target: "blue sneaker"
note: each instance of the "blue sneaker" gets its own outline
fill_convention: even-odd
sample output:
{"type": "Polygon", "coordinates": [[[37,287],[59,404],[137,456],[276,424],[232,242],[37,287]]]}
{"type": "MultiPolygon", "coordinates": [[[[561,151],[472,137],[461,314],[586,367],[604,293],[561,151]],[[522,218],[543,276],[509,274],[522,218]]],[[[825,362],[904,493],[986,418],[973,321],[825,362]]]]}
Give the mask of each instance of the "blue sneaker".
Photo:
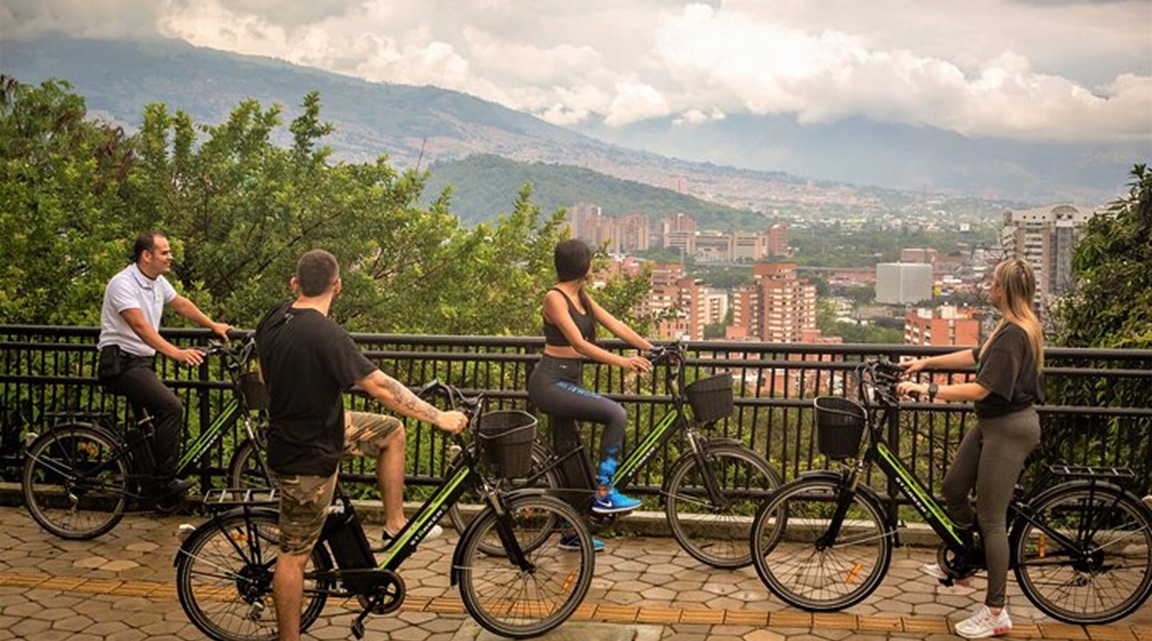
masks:
{"type": "Polygon", "coordinates": [[[593,503],[592,511],[599,514],[610,514],[628,512],[632,511],[641,505],[641,501],[627,497],[620,493],[614,488],[610,488],[604,496],[596,496],[593,503]]]}
{"type": "MultiPolygon", "coordinates": [[[[576,551],[580,551],[580,540],[578,534],[574,533],[564,534],[560,537],[559,548],[563,550],[576,551]]],[[[604,542],[597,538],[593,537],[592,544],[594,552],[602,552],[605,548],[604,542]]]]}

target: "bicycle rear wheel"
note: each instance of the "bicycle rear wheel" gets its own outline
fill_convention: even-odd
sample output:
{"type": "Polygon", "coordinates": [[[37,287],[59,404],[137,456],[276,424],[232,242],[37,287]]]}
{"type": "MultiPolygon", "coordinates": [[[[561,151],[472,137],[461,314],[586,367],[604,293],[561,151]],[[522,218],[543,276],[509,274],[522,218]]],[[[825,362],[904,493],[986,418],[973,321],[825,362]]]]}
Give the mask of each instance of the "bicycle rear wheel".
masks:
{"type": "Polygon", "coordinates": [[[591,534],[575,510],[557,498],[544,495],[529,495],[508,500],[506,513],[500,517],[490,508],[483,511],[458,544],[457,565],[453,569],[460,586],[461,596],[467,610],[480,625],[494,634],[514,638],[526,638],[541,635],[559,626],[575,611],[587,594],[594,572],[595,560],[591,534]],[[525,568],[518,566],[505,551],[500,535],[502,530],[520,546],[526,560],[525,568]],[[549,523],[566,523],[577,535],[579,546],[560,548],[560,530],[552,529],[549,523]],[[495,555],[484,552],[482,547],[492,547],[502,551],[495,555]],[[541,540],[541,533],[546,526],[550,528],[546,538],[541,540]]]}
{"type": "MultiPolygon", "coordinates": [[[[534,444],[532,451],[532,466],[530,476],[534,476],[541,470],[545,470],[542,476],[530,484],[524,479],[513,479],[509,482],[513,488],[535,487],[545,490],[553,490],[561,487],[556,469],[546,469],[550,459],[549,452],[538,444],[534,444]]],[[[448,516],[455,530],[462,534],[471,522],[484,508],[486,504],[475,486],[462,495],[448,510],[448,516]]],[[[504,553],[502,546],[482,543],[480,549],[487,554],[499,555],[504,553]]],[[[460,462],[459,457],[449,466],[445,477],[450,478],[455,473],[456,467],[460,462]]],[[[543,529],[550,532],[557,524],[555,523],[542,523],[543,529]]]]}
{"type": "MultiPolygon", "coordinates": [[[[177,554],[176,584],[179,601],[190,621],[204,634],[217,641],[275,641],[278,637],[275,608],[272,599],[272,581],[280,536],[277,513],[270,510],[252,510],[247,514],[241,509],[229,512],[199,526],[183,544],[177,554]]],[[[331,561],[324,547],[317,544],[312,551],[309,565],[305,569],[304,601],[301,616],[301,631],[307,630],[323,610],[331,586],[330,574],[316,575],[331,570],[331,561]]]]}
{"type": "Polygon", "coordinates": [[[1036,499],[1034,519],[1017,519],[1011,539],[1016,562],[1015,575],[1024,594],[1043,612],[1059,620],[1080,624],[1107,623],[1127,616],[1142,606],[1152,592],[1152,524],[1148,511],[1137,498],[1117,488],[1083,482],[1059,486],[1036,499]]]}
{"type": "Polygon", "coordinates": [[[710,467],[724,504],[714,502],[705,486],[704,473],[696,456],[689,454],[679,462],[669,478],[665,509],[673,537],[688,553],[699,561],[718,568],[739,568],[752,564],[749,540],[753,520],[758,508],[780,484],[779,476],[766,461],[754,451],[744,446],[724,444],[709,446],[708,453],[710,467]]]}
{"type": "Polygon", "coordinates": [[[752,555],[757,572],[770,591],[789,604],[810,611],[834,611],[843,609],[862,601],[878,587],[889,566],[892,550],[891,536],[882,508],[861,493],[854,493],[835,538],[826,540],[838,506],[840,489],[837,480],[830,478],[802,479],[784,485],[758,513],[752,529],[752,555]]]}
{"type": "Polygon", "coordinates": [[[88,425],[74,424],[55,427],[35,440],[28,449],[21,479],[21,488],[25,504],[34,520],[47,531],[61,538],[77,540],[91,539],[110,531],[123,517],[127,503],[128,466],[117,440],[105,431],[88,425]]]}

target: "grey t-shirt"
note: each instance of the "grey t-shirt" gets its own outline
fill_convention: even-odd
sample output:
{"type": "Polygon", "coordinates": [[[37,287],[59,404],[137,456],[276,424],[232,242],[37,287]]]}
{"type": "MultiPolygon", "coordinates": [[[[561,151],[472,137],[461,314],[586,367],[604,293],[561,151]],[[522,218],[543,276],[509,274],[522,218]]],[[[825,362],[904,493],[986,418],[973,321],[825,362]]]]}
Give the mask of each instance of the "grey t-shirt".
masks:
{"type": "Polygon", "coordinates": [[[1043,402],[1043,392],[1036,360],[1027,332],[1017,325],[1009,323],[999,330],[982,350],[977,350],[977,382],[991,392],[988,396],[974,404],[976,416],[983,418],[992,418],[1006,415],[1029,407],[1038,402],[1043,402]]]}

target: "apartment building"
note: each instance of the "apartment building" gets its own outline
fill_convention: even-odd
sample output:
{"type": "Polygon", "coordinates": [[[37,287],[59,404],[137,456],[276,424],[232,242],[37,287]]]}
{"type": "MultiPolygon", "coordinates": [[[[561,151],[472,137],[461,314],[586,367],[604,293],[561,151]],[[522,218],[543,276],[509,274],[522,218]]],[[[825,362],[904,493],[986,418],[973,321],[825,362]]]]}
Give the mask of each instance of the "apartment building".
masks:
{"type": "Polygon", "coordinates": [[[935,308],[921,308],[909,310],[905,313],[904,333],[904,343],[910,345],[955,346],[974,346],[980,343],[981,311],[973,308],[960,308],[945,305],[935,308]]]}
{"type": "Polygon", "coordinates": [[[797,264],[790,262],[772,262],[754,264],[754,284],[735,289],[732,300],[733,318],[732,330],[726,335],[733,339],[745,338],[773,342],[803,342],[819,335],[816,329],[816,287],[797,275],[797,264]]]}
{"type": "Polygon", "coordinates": [[[1037,279],[1038,298],[1065,296],[1073,291],[1075,285],[1071,267],[1072,254],[1079,240],[1082,227],[1100,210],[1071,204],[1060,204],[1051,206],[1024,210],[1008,210],[1003,213],[1003,225],[1001,229],[1001,246],[1006,256],[1024,258],[1033,266],[1037,279]]]}

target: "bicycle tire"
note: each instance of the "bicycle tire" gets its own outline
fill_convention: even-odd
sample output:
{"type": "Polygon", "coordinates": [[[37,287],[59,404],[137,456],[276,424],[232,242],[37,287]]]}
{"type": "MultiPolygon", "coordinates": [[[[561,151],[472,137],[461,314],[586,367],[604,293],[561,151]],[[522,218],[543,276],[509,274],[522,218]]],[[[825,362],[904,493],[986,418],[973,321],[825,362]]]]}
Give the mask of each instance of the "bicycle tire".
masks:
{"type": "Polygon", "coordinates": [[[491,508],[486,508],[464,534],[458,544],[457,563],[452,569],[457,580],[465,607],[478,624],[493,634],[513,638],[527,638],[541,635],[561,625],[580,605],[587,593],[595,571],[595,555],[590,532],[574,509],[559,499],[551,496],[534,494],[520,496],[507,501],[505,515],[499,515],[491,508]],[[530,570],[523,570],[512,565],[500,542],[498,530],[504,522],[510,526],[510,534],[519,542],[532,566],[530,570]],[[579,546],[575,549],[562,549],[559,545],[560,531],[554,528],[545,542],[536,542],[541,526],[547,522],[563,522],[578,535],[579,546]],[[483,552],[484,545],[501,547],[501,553],[495,555],[483,552]]]}
{"type": "Polygon", "coordinates": [[[124,516],[128,494],[128,462],[123,455],[122,444],[115,436],[100,428],[85,424],[66,424],[55,427],[38,437],[28,449],[21,477],[21,486],[24,502],[31,516],[42,528],[58,537],[71,540],[90,540],[112,530],[124,516]],[[97,478],[85,478],[85,469],[106,468],[97,478]]]}
{"type": "Polygon", "coordinates": [[[711,466],[718,485],[730,504],[723,510],[713,505],[704,484],[698,458],[691,454],[684,456],[675,466],[670,476],[665,501],[665,511],[672,534],[683,549],[696,559],[712,567],[730,569],[745,567],[753,563],[749,543],[753,520],[758,509],[780,485],[779,475],[759,454],[745,446],[733,444],[710,445],[707,452],[712,458],[711,466]]]}
{"type": "MultiPolygon", "coordinates": [[[[275,608],[272,599],[272,579],[279,538],[278,515],[276,511],[256,509],[246,515],[241,508],[200,525],[180,547],[176,564],[176,585],[179,602],[193,625],[203,633],[216,641],[275,641],[278,637],[275,608]]],[[[332,583],[331,574],[332,562],[325,548],[317,544],[311,552],[311,572],[306,567],[304,601],[301,616],[301,632],[307,630],[323,610],[332,583]]]]}
{"type": "Polygon", "coordinates": [[[1017,518],[1012,529],[1011,543],[1016,563],[1014,573],[1023,593],[1041,611],[1058,620],[1079,624],[1103,624],[1125,617],[1140,608],[1152,593],[1152,517],[1137,497],[1114,486],[1093,485],[1085,481],[1062,484],[1041,494],[1033,501],[1034,519],[1017,518]],[[1055,531],[1074,542],[1074,549],[1065,548],[1051,535],[1055,531]]]}
{"type": "Polygon", "coordinates": [[[772,593],[790,605],[809,611],[824,612],[845,609],[865,599],[879,586],[890,564],[893,544],[884,509],[862,493],[855,493],[838,535],[832,545],[821,545],[818,541],[828,530],[829,520],[837,506],[839,484],[835,479],[825,478],[809,479],[802,478],[785,485],[758,512],[752,531],[752,554],[757,573],[772,593]],[[778,518],[782,513],[786,518],[777,532],[778,518]]]}
{"type": "MultiPolygon", "coordinates": [[[[467,491],[449,508],[448,513],[450,521],[457,532],[463,533],[475,517],[482,511],[486,504],[477,492],[476,487],[467,491]]],[[[535,475],[538,470],[544,469],[550,464],[551,456],[548,450],[538,444],[533,444],[531,475],[535,475]]],[[[561,486],[556,469],[547,469],[542,477],[533,486],[547,491],[556,490],[561,486]]],[[[502,546],[484,543],[480,549],[488,554],[499,555],[504,553],[502,546]]],[[[517,489],[529,487],[523,479],[517,480],[513,479],[510,486],[517,489]]],[[[445,478],[450,478],[455,472],[459,463],[454,461],[449,466],[445,478]]],[[[548,523],[548,529],[554,528],[557,523],[548,523]]]]}
{"type": "Polygon", "coordinates": [[[251,439],[245,438],[236,449],[229,464],[228,479],[230,488],[251,488],[258,489],[275,487],[274,475],[266,468],[266,459],[262,454],[257,444],[251,439]]]}

